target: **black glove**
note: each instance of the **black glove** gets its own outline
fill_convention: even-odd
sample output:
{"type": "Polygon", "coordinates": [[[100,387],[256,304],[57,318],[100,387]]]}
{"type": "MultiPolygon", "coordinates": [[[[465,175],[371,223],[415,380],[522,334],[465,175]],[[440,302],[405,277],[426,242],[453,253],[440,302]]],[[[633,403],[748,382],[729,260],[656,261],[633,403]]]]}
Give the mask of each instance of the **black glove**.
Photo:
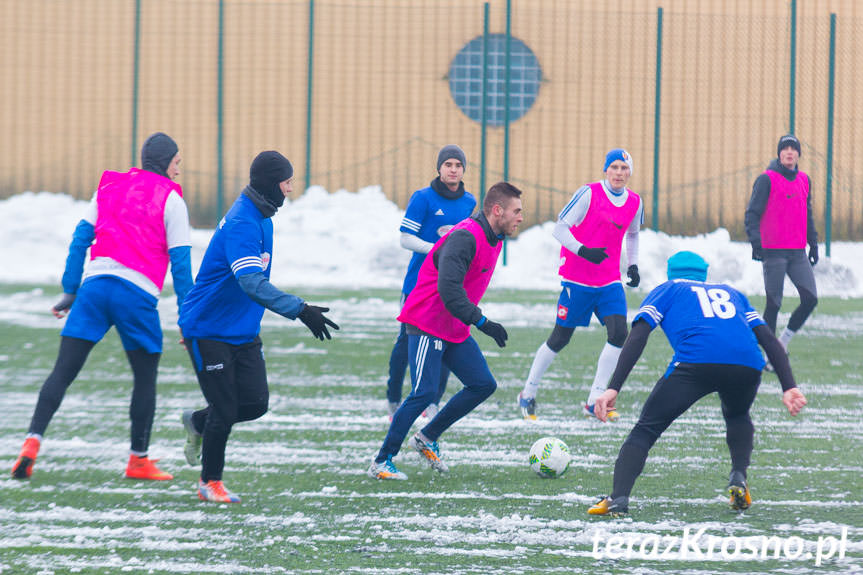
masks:
{"type": "Polygon", "coordinates": [[[585,246],[581,246],[576,254],[597,265],[608,257],[605,247],[597,248],[589,248],[585,246]]]}
{"type": "Polygon", "coordinates": [[[818,263],[819,259],[818,247],[817,243],[809,244],[809,248],[808,259],[810,263],[813,267],[818,263]]]}
{"type": "Polygon", "coordinates": [[[327,328],[328,325],[338,331],[339,326],[324,315],[323,312],[329,311],[329,307],[323,307],[306,304],[297,316],[309,329],[315,337],[323,341],[325,337],[331,340],[331,336],[327,328]]]}
{"type": "Polygon", "coordinates": [[[61,299],[58,303],[53,306],[52,312],[58,319],[66,316],[76,298],[75,294],[64,293],[61,299]]]}
{"type": "Polygon", "coordinates": [[[752,260],[757,261],[763,261],[763,252],[761,247],[753,244],[752,247],[752,260]]]}
{"type": "Polygon", "coordinates": [[[639,286],[640,282],[640,277],[637,265],[633,264],[628,267],[627,271],[627,275],[631,281],[627,282],[627,286],[635,288],[639,286]]]}
{"type": "Polygon", "coordinates": [[[493,338],[499,347],[505,347],[508,335],[504,327],[499,323],[489,320],[484,315],[476,325],[481,331],[490,337],[493,338]]]}

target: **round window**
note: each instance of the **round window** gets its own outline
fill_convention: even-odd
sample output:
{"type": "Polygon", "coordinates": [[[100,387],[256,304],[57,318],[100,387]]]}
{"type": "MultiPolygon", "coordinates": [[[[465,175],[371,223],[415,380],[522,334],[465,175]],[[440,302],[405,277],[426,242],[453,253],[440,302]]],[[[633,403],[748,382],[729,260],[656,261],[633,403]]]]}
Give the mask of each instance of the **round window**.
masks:
{"type": "MultiPolygon", "coordinates": [[[[482,122],[483,46],[483,37],[479,36],[467,43],[457,54],[450,65],[449,74],[450,93],[458,106],[471,120],[482,122]]],[[[542,77],[542,73],[536,55],[520,40],[511,36],[510,45],[509,118],[511,122],[520,118],[530,109],[537,97],[542,77]]],[[[506,77],[506,34],[491,34],[488,39],[488,66],[486,122],[492,125],[503,125],[505,117],[506,77]]]]}

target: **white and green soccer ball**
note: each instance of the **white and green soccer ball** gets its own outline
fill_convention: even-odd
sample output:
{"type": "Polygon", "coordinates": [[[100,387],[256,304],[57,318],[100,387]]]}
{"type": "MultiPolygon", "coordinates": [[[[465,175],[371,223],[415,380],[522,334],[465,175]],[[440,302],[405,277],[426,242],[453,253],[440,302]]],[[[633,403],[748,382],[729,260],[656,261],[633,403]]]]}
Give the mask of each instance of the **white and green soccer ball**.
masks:
{"type": "Polygon", "coordinates": [[[529,453],[529,460],[531,469],[541,477],[546,478],[556,478],[562,476],[568,469],[572,458],[568,447],[562,440],[552,437],[543,437],[535,442],[532,446],[529,453]]]}

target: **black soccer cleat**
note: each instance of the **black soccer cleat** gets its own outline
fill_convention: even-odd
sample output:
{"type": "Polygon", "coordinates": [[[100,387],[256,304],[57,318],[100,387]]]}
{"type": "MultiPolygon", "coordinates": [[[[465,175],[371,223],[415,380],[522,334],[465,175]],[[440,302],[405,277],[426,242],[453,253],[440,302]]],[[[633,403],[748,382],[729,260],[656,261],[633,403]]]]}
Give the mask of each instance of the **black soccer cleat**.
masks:
{"type": "Polygon", "coordinates": [[[751,505],[752,501],[750,492],[743,472],[739,471],[731,471],[728,488],[729,499],[729,503],[732,509],[740,511],[748,509],[751,505]]]}

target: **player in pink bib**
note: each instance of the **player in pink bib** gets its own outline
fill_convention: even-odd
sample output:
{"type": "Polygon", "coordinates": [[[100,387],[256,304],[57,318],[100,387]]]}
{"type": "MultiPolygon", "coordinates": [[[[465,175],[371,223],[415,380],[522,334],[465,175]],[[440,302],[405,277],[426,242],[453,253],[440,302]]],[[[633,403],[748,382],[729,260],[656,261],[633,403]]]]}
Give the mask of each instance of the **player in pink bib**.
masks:
{"type": "Polygon", "coordinates": [[[158,132],[146,139],[141,151],[142,169],[132,168],[126,172],[106,171],[85,215],[76,228],[70,246],[62,281],[64,294],[52,311],[57,318],[68,317],[62,331],[59,351],[53,370],[42,385],[21,453],[12,470],[12,476],[18,479],[29,479],[45,433],[66,392],[84,365],[90,352],[112,326],[119,334],[133,374],[133,388],[129,411],[130,421],[130,454],[125,475],[129,478],[151,480],[170,480],[172,475],[159,469],[148,455],[151,432],[155,413],[157,372],[162,350],[163,335],[157,305],[169,264],[178,308],[192,285],[190,250],[191,240],[188,213],[180,185],[172,180],[180,175],[181,156],[176,142],[166,134],[158,132]],[[84,266],[88,247],[91,261],[84,266]]]}
{"type": "MultiPolygon", "coordinates": [[[[771,331],[776,332],[777,318],[782,302],[786,274],[799,293],[800,303],[792,312],[785,328],[778,339],[786,350],[792,338],[802,327],[817,305],[817,290],[813,268],[818,263],[818,236],[813,215],[811,181],[808,175],[799,169],[798,165],[801,149],[800,141],[792,133],[781,137],[777,145],[777,156],[754,182],[749,204],[745,213],[745,228],[752,247],[752,259],[762,263],[766,300],[763,317],[771,331]]],[[[764,369],[773,370],[770,361],[764,369]]]]}
{"type": "MultiPolygon", "coordinates": [[[[588,326],[594,314],[607,329],[607,341],[599,357],[594,380],[584,408],[585,415],[593,416],[594,401],[606,388],[627,335],[626,302],[621,280],[620,267],[624,238],[626,242],[628,286],[637,287],[640,281],[637,262],[639,229],[643,221],[643,205],[640,197],[626,187],[632,172],[632,158],[625,150],[617,148],[607,153],[604,167],[606,179],[580,187],[560,213],[553,235],[561,244],[559,273],[561,277],[562,290],[558,303],[556,324],[550,336],[537,351],[524,387],[517,400],[524,419],[536,421],[536,397],[542,377],[556,356],[569,343],[575,326],[588,326]]],[[[612,413],[610,419],[616,419],[617,413],[612,413]]]]}
{"type": "Polygon", "coordinates": [[[504,347],[508,336],[503,326],[486,318],[477,305],[488,287],[505,237],[513,234],[522,220],[521,191],[507,182],[499,182],[490,188],[484,199],[482,212],[457,224],[435,244],[421,265],[416,286],[407,297],[398,319],[406,325],[412,391],[394,413],[388,432],[368,471],[370,477],[389,480],[407,479],[407,475],[396,468],[393,461],[410,429],[423,410],[436,398],[442,366],[448,368],[465,385],[410,441],[411,447],[421,454],[433,469],[441,473],[447,472],[448,468],[441,458],[437,441],[441,434],[490,396],[498,386],[479,347],[470,334],[471,324],[494,339],[498,346],[504,347]]]}

